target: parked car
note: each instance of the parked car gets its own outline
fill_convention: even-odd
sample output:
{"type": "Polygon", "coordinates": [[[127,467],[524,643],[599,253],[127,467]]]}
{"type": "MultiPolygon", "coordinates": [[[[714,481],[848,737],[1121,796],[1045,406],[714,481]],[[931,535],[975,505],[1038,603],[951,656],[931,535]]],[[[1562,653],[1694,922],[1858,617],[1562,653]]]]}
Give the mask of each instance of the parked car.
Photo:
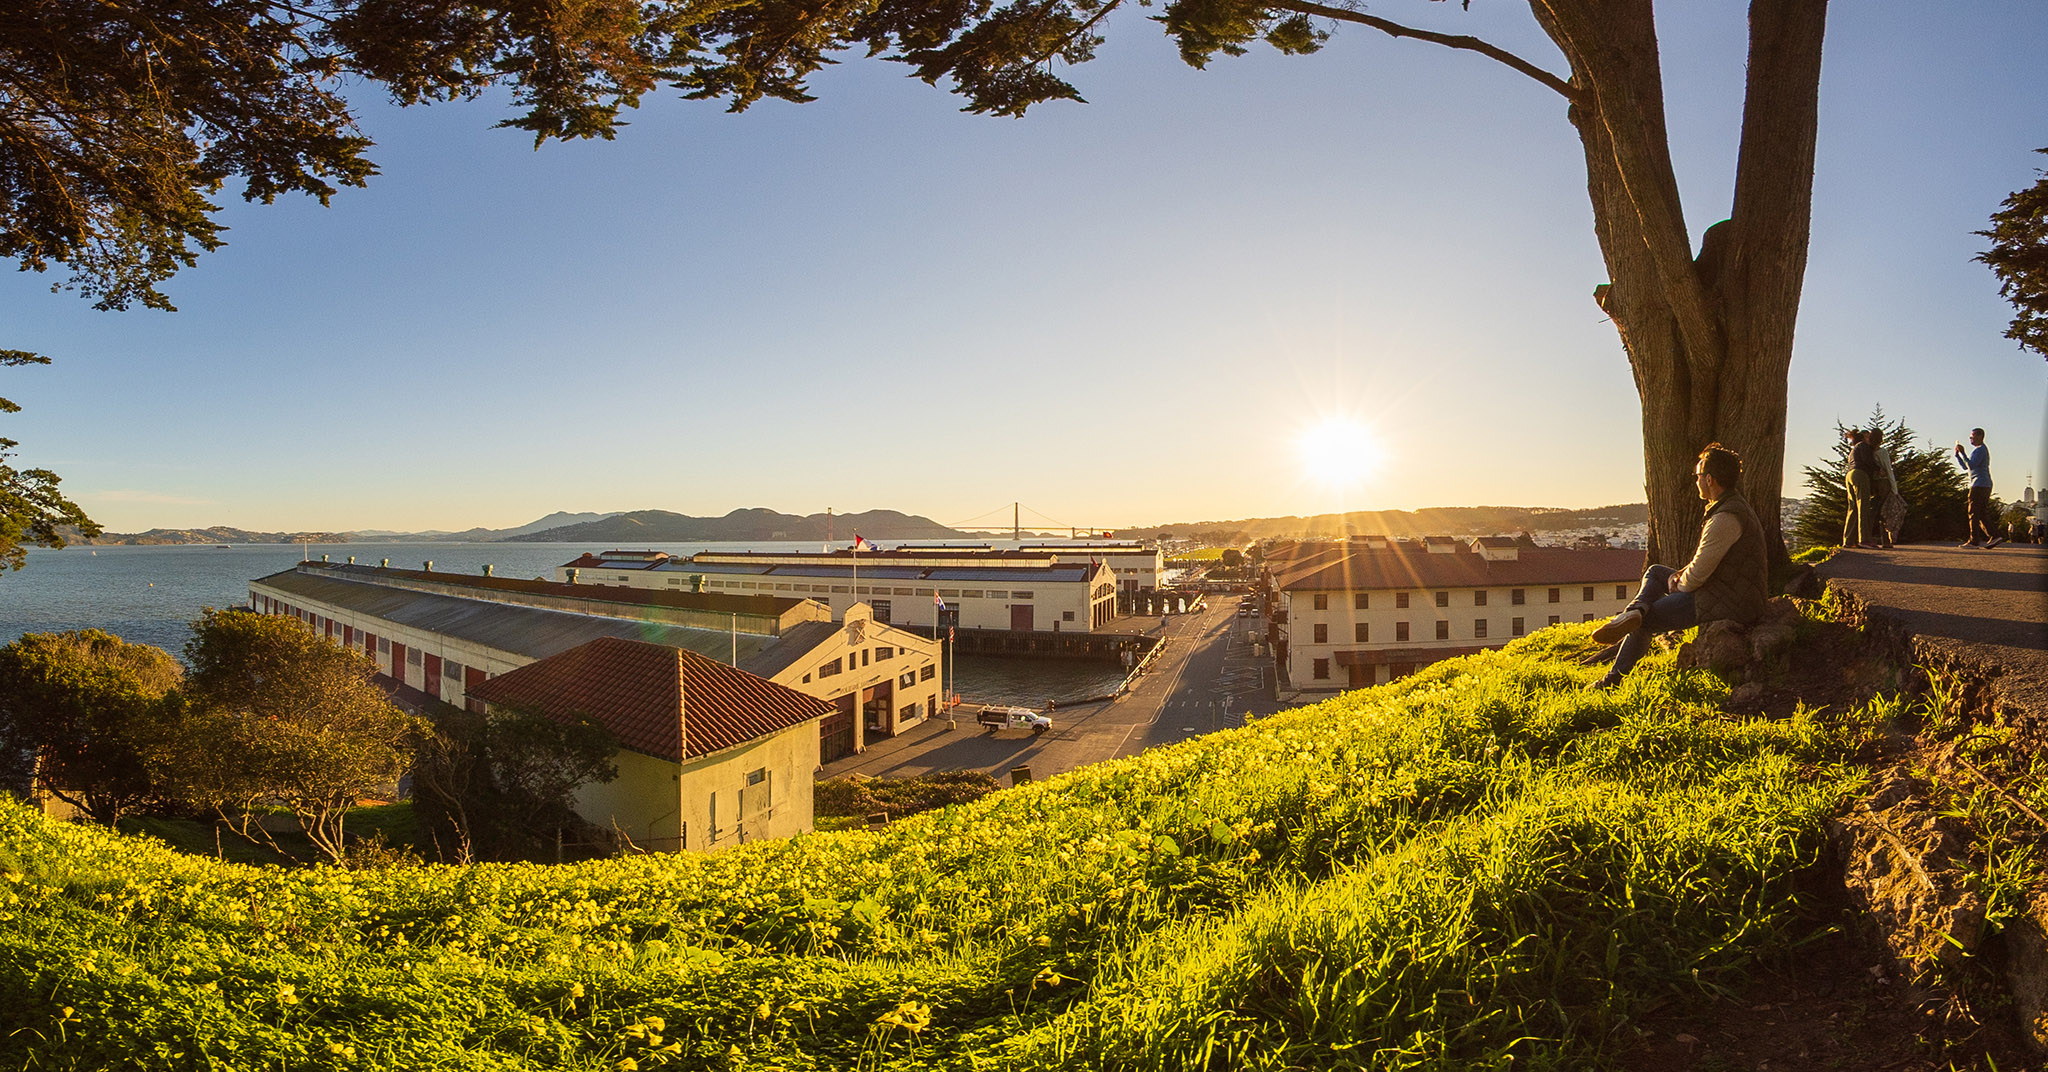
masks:
{"type": "Polygon", "coordinates": [[[1052,720],[1048,717],[1025,707],[984,705],[977,714],[977,722],[991,732],[1004,729],[1028,729],[1035,735],[1044,733],[1052,728],[1052,720]]]}

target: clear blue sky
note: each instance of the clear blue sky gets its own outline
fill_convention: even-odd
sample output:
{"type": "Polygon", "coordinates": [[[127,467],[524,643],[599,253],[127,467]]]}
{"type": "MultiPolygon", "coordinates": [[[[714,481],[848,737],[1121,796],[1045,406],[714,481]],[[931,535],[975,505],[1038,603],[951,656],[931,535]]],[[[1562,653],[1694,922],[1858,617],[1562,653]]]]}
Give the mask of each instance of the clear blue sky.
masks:
{"type": "MultiPolygon", "coordinates": [[[[324,209],[304,200],[229,209],[230,245],[168,285],[180,313],[100,313],[33,274],[0,276],[0,346],[41,350],[56,366],[6,371],[0,392],[27,407],[0,427],[111,530],[220,524],[262,529],[511,527],[550,511],[660,508],[701,515],[758,505],[794,513],[888,507],[963,523],[1019,500],[1046,524],[1096,526],[1450,504],[1589,505],[1642,500],[1639,410],[1619,340],[1589,298],[1602,279],[1578,145],[1558,97],[1489,60],[1348,26],[1317,56],[1253,55],[1186,69],[1155,25],[1124,17],[1096,61],[1070,72],[1091,103],[1043,106],[1021,121],[972,116],[895,65],[852,58],[815,82],[815,104],[766,103],[740,116],[664,94],[649,98],[615,142],[532,148],[493,101],[396,111],[362,90],[361,121],[383,174],[324,209]],[[1364,483],[1334,489],[1304,475],[1293,440],[1319,414],[1369,423],[1386,456],[1364,483]]],[[[2001,496],[2043,477],[2048,364],[2001,337],[2012,312],[1974,255],[1988,214],[2048,158],[2048,5],[1864,0],[1833,5],[1826,56],[1812,250],[1791,384],[1788,494],[1802,494],[1796,469],[1831,448],[1833,420],[1862,418],[1877,402],[1943,446],[1985,426],[2001,496]]],[[[1674,145],[1693,236],[1728,213],[1743,71],[1743,4],[1666,3],[1661,28],[1674,145]]],[[[1562,72],[1522,5],[1483,0],[1472,9],[1399,0],[1374,13],[1484,35],[1562,72]]]]}

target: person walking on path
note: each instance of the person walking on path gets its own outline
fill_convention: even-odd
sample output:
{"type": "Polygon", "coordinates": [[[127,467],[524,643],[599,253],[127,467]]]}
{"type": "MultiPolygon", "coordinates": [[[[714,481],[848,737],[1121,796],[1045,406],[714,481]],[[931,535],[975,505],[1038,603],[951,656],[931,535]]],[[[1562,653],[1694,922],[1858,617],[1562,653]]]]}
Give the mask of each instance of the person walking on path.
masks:
{"type": "Polygon", "coordinates": [[[1889,549],[1899,540],[1907,508],[1896,474],[1891,449],[1885,445],[1882,429],[1872,428],[1867,437],[1883,476],[1885,487],[1884,495],[1879,512],[1884,538],[1880,545],[1889,549]]]}
{"type": "Polygon", "coordinates": [[[1862,429],[1852,429],[1845,433],[1851,445],[1849,467],[1845,473],[1846,507],[1844,531],[1841,543],[1843,547],[1873,548],[1877,546],[1871,539],[1877,526],[1874,510],[1878,469],[1869,436],[1862,429]]]}
{"type": "Polygon", "coordinates": [[[1615,687],[1647,651],[1651,635],[1720,620],[1751,624],[1762,614],[1767,600],[1768,564],[1764,530],[1756,513],[1738,492],[1743,465],[1739,454],[1713,442],[1700,453],[1696,469],[1698,496],[1706,502],[1706,519],[1694,557],[1681,571],[1661,564],[1651,566],[1642,577],[1639,594],[1622,613],[1597,629],[1592,638],[1603,644],[1621,641],[1611,669],[1593,687],[1601,690],[1615,687]]]}
{"type": "Polygon", "coordinates": [[[1989,469],[1989,454],[1983,428],[1972,429],[1970,440],[1973,448],[1966,456],[1961,443],[1955,444],[1954,457],[1958,464],[1970,474],[1968,509],[1969,539],[1959,546],[1990,548],[2003,542],[1991,527],[1992,520],[1990,503],[1992,484],[1989,469]]]}

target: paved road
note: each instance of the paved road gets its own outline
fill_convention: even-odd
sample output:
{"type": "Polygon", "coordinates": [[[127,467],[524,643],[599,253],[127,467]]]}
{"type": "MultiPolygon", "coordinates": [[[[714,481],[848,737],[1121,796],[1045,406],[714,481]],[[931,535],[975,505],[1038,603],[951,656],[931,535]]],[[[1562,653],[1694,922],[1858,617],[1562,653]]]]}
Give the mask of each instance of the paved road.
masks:
{"type": "Polygon", "coordinates": [[[1223,595],[1207,610],[1171,618],[1163,633],[1153,623],[1151,633],[1165,636],[1167,646],[1132,691],[1116,701],[1054,710],[1055,730],[1037,737],[1023,731],[986,732],[965,718],[951,731],[944,721],[928,722],[896,738],[871,744],[864,753],[828,764],[821,777],[842,777],[854,773],[876,776],[904,777],[936,770],[983,770],[1005,779],[1013,766],[1030,766],[1033,776],[1041,779],[1086,764],[1137,753],[1149,747],[1243,724],[1245,713],[1266,714],[1282,706],[1271,701],[1271,659],[1254,657],[1246,634],[1263,628],[1261,618],[1236,618],[1236,598],[1223,595]]]}
{"type": "Polygon", "coordinates": [[[1821,576],[1867,602],[1875,613],[1896,621],[1912,634],[1917,654],[1954,657],[1996,667],[1995,684],[2007,701],[2048,727],[2048,547],[2005,544],[1991,550],[1958,548],[1949,544],[1914,544],[1887,550],[1844,549],[1818,568],[1821,576]]]}

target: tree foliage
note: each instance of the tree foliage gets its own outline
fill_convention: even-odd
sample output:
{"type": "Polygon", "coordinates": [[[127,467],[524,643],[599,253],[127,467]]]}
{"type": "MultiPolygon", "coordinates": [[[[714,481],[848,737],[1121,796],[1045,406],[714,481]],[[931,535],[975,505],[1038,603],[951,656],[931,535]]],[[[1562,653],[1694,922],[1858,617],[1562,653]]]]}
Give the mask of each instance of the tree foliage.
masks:
{"type": "Polygon", "coordinates": [[[372,680],[377,668],[365,657],[322,640],[293,618],[207,609],[196,623],[185,653],[191,669],[178,717],[145,754],[151,774],[166,792],[212,810],[246,836],[276,846],[260,826],[259,805],[278,804],[288,808],[312,844],[331,861],[344,857],[344,813],[363,797],[391,788],[404,772],[419,722],[393,705],[372,680]]]}
{"type": "Polygon", "coordinates": [[[108,825],[157,795],[138,746],[153,735],[183,678],[183,669],[169,653],[97,630],[51,634],[28,634],[0,649],[0,755],[30,762],[34,787],[76,806],[94,820],[108,825]]]}
{"type": "MultiPolygon", "coordinates": [[[[1977,233],[1993,240],[1992,248],[1978,255],[1977,259],[1989,265],[2001,281],[2001,292],[2014,306],[2017,313],[2005,335],[2048,359],[2048,170],[2041,177],[2032,187],[2014,193],[2003,204],[2003,208],[1991,217],[1992,229],[1977,233]]],[[[2048,147],[2036,151],[2048,154],[2048,147]]]]}
{"type": "Polygon", "coordinates": [[[562,842],[589,840],[577,835],[586,825],[572,808],[576,789],[591,782],[610,782],[618,777],[616,736],[592,718],[565,723],[535,712],[493,710],[489,716],[441,704],[432,715],[431,731],[421,737],[413,769],[416,812],[428,825],[444,856],[461,863],[477,857],[502,860],[557,860],[562,842]]]}
{"type": "Polygon", "coordinates": [[[1878,406],[1867,421],[1853,426],[1837,424],[1837,445],[1823,463],[1802,467],[1809,492],[1792,533],[1793,544],[1800,549],[1835,546],[1840,542],[1846,515],[1846,479],[1851,449],[1840,435],[1852,427],[1883,430],[1883,448],[1889,452],[1907,509],[1902,532],[1893,535],[1899,541],[1959,538],[1964,535],[1967,513],[1967,481],[1947,450],[1913,445],[1917,434],[1900,419],[1889,419],[1878,406]]]}
{"type": "MultiPolygon", "coordinates": [[[[66,545],[63,526],[73,526],[88,536],[97,535],[102,529],[57,490],[61,479],[48,469],[17,469],[7,463],[17,442],[0,436],[0,574],[20,568],[25,562],[27,544],[60,548],[66,545]]],[[[0,350],[0,367],[49,363],[47,358],[22,351],[0,350]]],[[[0,396],[0,414],[18,412],[20,406],[0,396]]]]}

